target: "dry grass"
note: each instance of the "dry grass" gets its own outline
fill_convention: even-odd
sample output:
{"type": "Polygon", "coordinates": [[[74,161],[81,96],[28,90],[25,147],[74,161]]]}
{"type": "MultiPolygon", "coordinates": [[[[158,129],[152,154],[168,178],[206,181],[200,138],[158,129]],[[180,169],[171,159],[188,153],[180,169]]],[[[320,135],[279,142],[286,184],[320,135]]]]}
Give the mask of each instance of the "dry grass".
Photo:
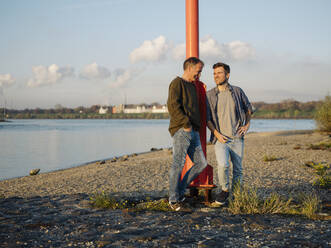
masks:
{"type": "Polygon", "coordinates": [[[293,204],[292,198],[284,199],[276,193],[271,193],[270,196],[263,200],[256,191],[258,190],[245,186],[240,187],[236,187],[233,192],[233,199],[230,200],[228,209],[231,213],[236,214],[271,214],[302,215],[312,219],[316,217],[316,213],[320,208],[320,201],[318,197],[314,194],[309,194],[307,195],[303,194],[299,196],[300,202],[299,204],[293,204]]]}

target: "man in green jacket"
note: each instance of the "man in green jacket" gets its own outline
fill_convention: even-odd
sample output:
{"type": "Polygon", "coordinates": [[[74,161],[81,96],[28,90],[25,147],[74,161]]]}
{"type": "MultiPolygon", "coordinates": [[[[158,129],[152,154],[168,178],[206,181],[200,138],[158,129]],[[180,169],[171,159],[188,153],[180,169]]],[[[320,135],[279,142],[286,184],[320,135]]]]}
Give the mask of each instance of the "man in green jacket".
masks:
{"type": "Polygon", "coordinates": [[[186,59],[183,66],[184,70],[182,77],[177,77],[170,83],[167,103],[170,119],[169,131],[173,139],[173,163],[170,171],[169,186],[169,201],[170,207],[176,211],[180,210],[185,199],[184,195],[186,188],[203,170],[208,165],[201,146],[199,133],[200,123],[200,115],[198,99],[196,88],[194,82],[199,78],[204,65],[202,61],[195,57],[191,57],[186,59]],[[187,172],[181,181],[181,174],[185,161],[186,154],[194,162],[194,166],[187,172]]]}

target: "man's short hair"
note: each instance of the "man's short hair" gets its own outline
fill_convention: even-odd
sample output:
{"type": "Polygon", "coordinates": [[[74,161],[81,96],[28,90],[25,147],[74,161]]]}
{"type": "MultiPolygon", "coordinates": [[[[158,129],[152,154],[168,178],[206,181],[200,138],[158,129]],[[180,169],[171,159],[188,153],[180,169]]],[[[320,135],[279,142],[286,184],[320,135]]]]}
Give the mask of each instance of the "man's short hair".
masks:
{"type": "Polygon", "coordinates": [[[200,63],[201,63],[203,67],[204,65],[204,64],[199,58],[193,57],[189,57],[191,58],[187,58],[184,62],[183,66],[184,72],[189,66],[193,66],[200,63]]]}
{"type": "Polygon", "coordinates": [[[230,73],[230,66],[224,63],[219,62],[213,65],[213,69],[215,69],[219,67],[223,67],[223,69],[224,69],[226,73],[230,73]]]}

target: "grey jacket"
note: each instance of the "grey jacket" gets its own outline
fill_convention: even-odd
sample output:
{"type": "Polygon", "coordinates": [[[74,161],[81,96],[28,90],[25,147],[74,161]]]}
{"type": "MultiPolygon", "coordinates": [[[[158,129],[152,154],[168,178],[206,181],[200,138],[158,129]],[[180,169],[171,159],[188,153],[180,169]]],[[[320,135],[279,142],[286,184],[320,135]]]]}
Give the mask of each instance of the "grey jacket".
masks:
{"type": "MultiPolygon", "coordinates": [[[[253,114],[253,110],[251,105],[247,97],[244,92],[240,87],[234,86],[233,86],[229,84],[229,89],[233,98],[235,105],[235,109],[237,118],[239,121],[241,126],[246,124],[246,114],[249,110],[253,114]]],[[[217,86],[212,89],[208,91],[207,91],[206,95],[207,115],[207,122],[210,121],[212,122],[215,128],[219,133],[221,131],[220,130],[217,112],[217,98],[218,90],[217,86]]],[[[214,145],[216,143],[217,139],[211,131],[211,135],[210,140],[214,145]]]]}

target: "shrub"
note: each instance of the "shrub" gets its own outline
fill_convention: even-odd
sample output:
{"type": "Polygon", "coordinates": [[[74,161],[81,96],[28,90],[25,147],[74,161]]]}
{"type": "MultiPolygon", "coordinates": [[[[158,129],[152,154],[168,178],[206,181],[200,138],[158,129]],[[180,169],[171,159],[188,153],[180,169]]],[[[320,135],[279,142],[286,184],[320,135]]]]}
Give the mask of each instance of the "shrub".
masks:
{"type": "Polygon", "coordinates": [[[314,118],[320,131],[324,131],[331,132],[331,95],[330,97],[329,95],[325,97],[325,99],[322,104],[317,110],[314,118]]]}

